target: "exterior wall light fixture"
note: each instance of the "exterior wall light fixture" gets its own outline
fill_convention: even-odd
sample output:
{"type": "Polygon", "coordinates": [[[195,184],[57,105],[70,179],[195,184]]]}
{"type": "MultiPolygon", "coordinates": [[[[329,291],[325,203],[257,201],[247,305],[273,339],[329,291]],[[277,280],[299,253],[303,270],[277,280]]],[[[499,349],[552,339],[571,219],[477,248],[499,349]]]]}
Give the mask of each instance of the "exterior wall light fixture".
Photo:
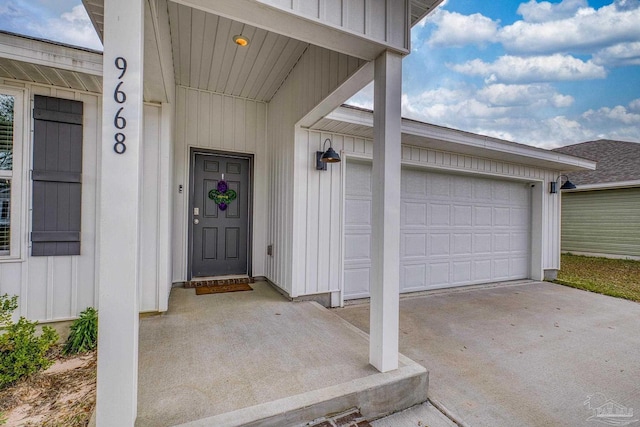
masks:
{"type": "Polygon", "coordinates": [[[250,42],[249,38],[243,35],[235,35],[233,38],[234,43],[242,47],[248,46],[250,42]]]}
{"type": "Polygon", "coordinates": [[[336,163],[341,161],[340,156],[333,150],[331,141],[328,137],[323,144],[323,151],[316,151],[316,170],[327,170],[327,163],[336,163]],[[326,146],[327,142],[329,143],[329,148],[324,151],[326,146]]]}
{"type": "Polygon", "coordinates": [[[558,185],[561,181],[562,177],[564,177],[565,181],[560,188],[560,190],[574,189],[577,188],[569,179],[567,175],[561,175],[554,181],[550,182],[550,194],[554,194],[558,193],[558,185]]]}

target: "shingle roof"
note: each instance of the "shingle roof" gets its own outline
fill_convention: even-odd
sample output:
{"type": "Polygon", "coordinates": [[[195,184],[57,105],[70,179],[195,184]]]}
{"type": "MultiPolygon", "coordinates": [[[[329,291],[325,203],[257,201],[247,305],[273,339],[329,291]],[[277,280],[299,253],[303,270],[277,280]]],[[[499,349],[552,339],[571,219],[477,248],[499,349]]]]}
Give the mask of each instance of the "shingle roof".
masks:
{"type": "Polygon", "coordinates": [[[571,172],[568,176],[575,185],[582,185],[630,181],[640,180],[640,143],[608,140],[596,140],[557,148],[553,150],[562,153],[587,159],[597,161],[597,167],[595,171],[589,171],[571,172]]]}

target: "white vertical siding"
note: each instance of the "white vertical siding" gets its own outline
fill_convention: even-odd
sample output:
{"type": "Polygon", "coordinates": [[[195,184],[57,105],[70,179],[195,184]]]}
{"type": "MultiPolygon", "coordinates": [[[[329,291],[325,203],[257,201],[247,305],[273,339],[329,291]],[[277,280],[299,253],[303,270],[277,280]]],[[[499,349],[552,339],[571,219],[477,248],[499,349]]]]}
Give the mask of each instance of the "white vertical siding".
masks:
{"type": "Polygon", "coordinates": [[[259,0],[260,2],[302,17],[344,30],[392,47],[402,49],[408,49],[408,39],[406,35],[408,31],[409,2],[404,0],[294,0],[259,0]]]}
{"type": "Polygon", "coordinates": [[[252,274],[256,276],[265,276],[266,237],[267,223],[266,213],[268,184],[266,133],[267,107],[266,103],[211,92],[178,86],[176,90],[176,127],[174,151],[174,181],[172,190],[173,202],[173,281],[185,281],[187,276],[188,232],[188,222],[192,218],[188,215],[189,189],[189,152],[191,148],[198,148],[254,155],[253,205],[252,274]],[[183,185],[183,192],[179,193],[177,189],[179,185],[183,185]]]}
{"type": "Polygon", "coordinates": [[[142,172],[140,202],[141,219],[140,224],[139,287],[140,311],[166,311],[166,305],[171,278],[165,266],[170,262],[171,250],[166,241],[170,232],[169,225],[169,217],[170,205],[167,194],[172,192],[171,180],[163,179],[170,174],[170,164],[167,158],[171,149],[170,141],[164,133],[163,124],[163,108],[171,108],[168,104],[160,105],[144,104],[144,128],[142,154],[142,172]]]}
{"type": "Polygon", "coordinates": [[[307,170],[310,166],[311,159],[308,155],[308,144],[301,133],[296,130],[296,124],[320,102],[329,95],[363,65],[364,61],[312,45],[307,49],[268,106],[269,169],[270,173],[269,214],[270,219],[268,240],[267,244],[273,244],[273,255],[266,258],[266,276],[272,281],[294,297],[303,291],[297,286],[305,286],[306,274],[304,270],[306,253],[302,238],[306,231],[305,218],[307,170]],[[291,283],[297,283],[295,289],[291,283]]]}
{"type": "MultiPolygon", "coordinates": [[[[342,242],[342,217],[343,171],[347,162],[329,165],[327,171],[315,171],[315,151],[321,151],[324,139],[332,139],[334,149],[344,155],[371,158],[373,145],[371,140],[346,135],[325,133],[302,129],[297,131],[299,146],[306,144],[306,151],[296,157],[296,165],[301,171],[296,176],[296,185],[301,185],[300,194],[304,194],[304,205],[296,205],[296,213],[302,217],[298,222],[304,231],[296,238],[294,270],[297,278],[294,282],[297,287],[291,291],[295,296],[337,291],[341,288],[342,242]]],[[[527,166],[411,146],[402,145],[402,163],[462,173],[475,173],[497,177],[527,179],[537,182],[543,181],[542,200],[543,222],[542,226],[543,254],[542,265],[544,269],[557,269],[559,257],[559,197],[548,193],[548,183],[557,177],[555,172],[527,166]]]]}

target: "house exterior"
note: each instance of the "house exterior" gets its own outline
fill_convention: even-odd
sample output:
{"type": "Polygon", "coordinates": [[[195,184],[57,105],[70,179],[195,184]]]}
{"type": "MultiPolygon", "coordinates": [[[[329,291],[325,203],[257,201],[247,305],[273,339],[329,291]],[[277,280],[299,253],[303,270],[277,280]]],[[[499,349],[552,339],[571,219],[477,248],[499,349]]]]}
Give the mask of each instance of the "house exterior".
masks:
{"type": "Polygon", "coordinates": [[[561,248],[563,252],[595,256],[640,259],[640,143],[608,140],[597,140],[558,148],[553,151],[597,161],[597,170],[568,172],[567,176],[578,187],[574,190],[567,190],[562,197],[562,219],[561,248]]]}
{"type": "Polygon", "coordinates": [[[138,325],[140,312],[166,312],[171,286],[205,277],[236,274],[263,277],[291,298],[314,297],[329,306],[340,306],[346,298],[371,298],[370,363],[383,373],[398,368],[398,293],[516,279],[542,279],[559,269],[560,197],[547,191],[560,172],[595,169],[594,162],[555,152],[404,119],[400,115],[402,57],[410,53],[410,28],[438,5],[440,0],[307,1],[255,0],[83,0],[104,45],[104,54],[6,33],[0,35],[0,100],[9,107],[0,122],[1,226],[0,293],[20,295],[20,315],[46,322],[74,319],[88,305],[100,309],[97,422],[101,426],[132,425],[136,418],[138,325]],[[375,90],[375,112],[340,106],[373,79],[375,90]],[[343,160],[317,171],[316,154],[331,145],[343,160]],[[234,42],[237,35],[250,40],[244,47],[234,42]]]}

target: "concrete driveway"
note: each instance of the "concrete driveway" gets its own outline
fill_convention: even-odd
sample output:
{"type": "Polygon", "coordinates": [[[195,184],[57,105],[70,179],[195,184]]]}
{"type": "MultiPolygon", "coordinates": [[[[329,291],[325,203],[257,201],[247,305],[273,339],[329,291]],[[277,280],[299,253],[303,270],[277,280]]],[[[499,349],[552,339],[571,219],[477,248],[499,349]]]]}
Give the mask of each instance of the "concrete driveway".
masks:
{"type": "MultiPolygon", "coordinates": [[[[549,283],[529,282],[427,293],[421,296],[402,297],[400,305],[400,352],[426,367],[430,371],[429,398],[446,408],[464,426],[569,426],[640,425],[640,304],[587,292],[549,283]]],[[[361,304],[335,310],[340,316],[367,332],[369,321],[369,305],[361,304]]]]}

